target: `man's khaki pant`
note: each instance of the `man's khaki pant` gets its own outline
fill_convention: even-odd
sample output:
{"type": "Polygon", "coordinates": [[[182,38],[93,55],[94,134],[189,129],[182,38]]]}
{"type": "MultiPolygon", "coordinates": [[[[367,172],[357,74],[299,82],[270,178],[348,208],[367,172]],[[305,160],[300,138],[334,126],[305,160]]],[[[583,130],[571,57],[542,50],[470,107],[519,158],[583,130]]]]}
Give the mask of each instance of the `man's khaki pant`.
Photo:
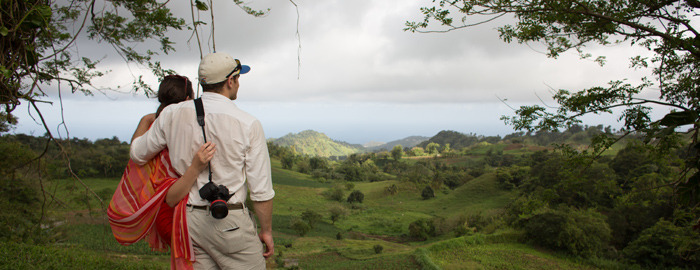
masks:
{"type": "Polygon", "coordinates": [[[229,210],[228,216],[223,219],[216,219],[211,216],[209,210],[194,209],[190,207],[187,210],[187,222],[194,249],[195,259],[194,268],[199,270],[220,269],[265,269],[265,261],[262,255],[263,248],[252,220],[247,209],[229,210]]]}

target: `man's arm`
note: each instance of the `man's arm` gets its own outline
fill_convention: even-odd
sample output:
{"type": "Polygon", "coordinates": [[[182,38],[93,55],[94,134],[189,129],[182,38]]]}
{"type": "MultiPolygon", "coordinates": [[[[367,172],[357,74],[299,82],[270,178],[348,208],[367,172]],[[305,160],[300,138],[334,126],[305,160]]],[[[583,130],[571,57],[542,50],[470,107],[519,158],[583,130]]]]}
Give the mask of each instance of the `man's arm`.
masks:
{"type": "Polygon", "coordinates": [[[272,234],[272,217],[273,201],[271,198],[270,200],[257,202],[253,200],[253,204],[255,211],[256,215],[260,224],[261,230],[259,234],[260,240],[266,245],[266,249],[263,255],[265,258],[269,258],[270,256],[274,254],[274,244],[272,234]]]}

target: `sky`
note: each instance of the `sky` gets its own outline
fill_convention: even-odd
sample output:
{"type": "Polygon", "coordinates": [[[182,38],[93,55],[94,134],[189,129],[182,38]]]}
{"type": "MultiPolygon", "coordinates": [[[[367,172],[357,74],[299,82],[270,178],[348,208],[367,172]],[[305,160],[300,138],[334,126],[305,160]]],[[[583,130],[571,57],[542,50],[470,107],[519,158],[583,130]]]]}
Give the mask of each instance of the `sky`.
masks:
{"type": "MultiPolygon", "coordinates": [[[[602,85],[612,80],[627,78],[633,84],[651,71],[629,69],[629,57],[647,53],[640,48],[624,45],[588,47],[587,52],[608,57],[604,67],[588,59],[582,59],[574,52],[568,52],[555,59],[546,57],[542,44],[506,43],[499,39],[497,27],[513,21],[505,17],[473,28],[445,33],[410,33],[403,30],[406,21],[422,20],[419,7],[430,5],[431,1],[384,0],[380,1],[362,0],[349,1],[337,0],[314,1],[296,0],[298,11],[291,1],[249,1],[250,7],[271,10],[261,19],[248,16],[230,1],[214,1],[215,50],[228,53],[252,68],[242,77],[236,105],[260,119],[267,138],[275,138],[309,129],[324,133],[333,139],[351,143],[386,142],[416,135],[431,137],[443,129],[486,136],[506,135],[515,131],[499,118],[515,114],[512,108],[534,104],[554,106],[551,96],[555,89],[573,90],[602,85]]],[[[156,111],[157,101],[131,91],[130,82],[140,75],[156,90],[158,81],[146,68],[127,64],[104,44],[97,44],[83,38],[77,42],[79,55],[102,59],[101,66],[111,72],[94,82],[101,90],[90,96],[73,93],[62,86],[60,100],[57,86],[48,87],[46,100],[54,102],[40,107],[53,133],[57,135],[92,139],[117,137],[125,142],[129,140],[141,116],[156,111]]],[[[167,34],[176,44],[176,52],[155,57],[163,66],[195,80],[200,57],[197,42],[190,31],[175,31],[167,34]]],[[[41,136],[45,131],[24,103],[15,112],[20,119],[14,132],[41,136]]],[[[199,19],[208,22],[200,34],[204,53],[211,52],[211,19],[207,11],[199,19]]],[[[583,124],[619,126],[616,116],[590,116],[583,124]]],[[[189,20],[189,6],[183,1],[170,1],[170,5],[175,14],[189,20]]],[[[658,94],[651,90],[641,95],[655,98],[658,94]]],[[[148,48],[147,43],[137,49],[148,48]]]]}

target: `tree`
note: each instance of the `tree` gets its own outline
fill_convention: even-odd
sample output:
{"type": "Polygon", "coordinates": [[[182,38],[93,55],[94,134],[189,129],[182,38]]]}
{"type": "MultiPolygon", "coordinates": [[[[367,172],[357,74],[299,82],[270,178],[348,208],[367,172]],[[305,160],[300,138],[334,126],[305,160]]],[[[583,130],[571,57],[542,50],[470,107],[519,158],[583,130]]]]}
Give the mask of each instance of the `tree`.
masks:
{"type": "Polygon", "coordinates": [[[307,222],[310,227],[313,228],[316,223],[322,219],[322,216],[316,212],[312,210],[306,210],[308,211],[304,211],[301,215],[301,219],[307,222]]]}
{"type": "Polygon", "coordinates": [[[298,217],[295,217],[295,218],[291,220],[290,225],[291,228],[296,231],[299,235],[303,237],[304,236],[311,230],[311,226],[298,217]]]}
{"type": "Polygon", "coordinates": [[[421,195],[424,200],[430,199],[435,197],[434,191],[433,190],[430,186],[427,186],[422,190],[421,195]]]}
{"type": "Polygon", "coordinates": [[[430,142],[432,143],[428,143],[426,147],[426,151],[431,155],[436,155],[438,154],[438,150],[440,146],[438,143],[430,142]]]}
{"type": "Polygon", "coordinates": [[[361,191],[357,190],[355,190],[348,196],[347,201],[348,203],[352,203],[356,202],[358,203],[362,203],[364,199],[364,195],[361,191]]]}
{"type": "Polygon", "coordinates": [[[332,224],[344,217],[346,214],[347,216],[347,211],[344,207],[340,206],[335,206],[329,209],[330,217],[332,224]]]}
{"type": "MultiPolygon", "coordinates": [[[[690,143],[685,146],[688,152],[681,176],[672,185],[678,186],[676,193],[686,205],[696,206],[700,201],[700,150],[699,135],[700,125],[700,30],[690,19],[699,15],[700,1],[690,0],[653,1],[649,0],[592,0],[558,1],[473,0],[455,1],[440,0],[430,7],[420,8],[425,18],[420,22],[407,22],[405,30],[416,32],[445,32],[472,27],[508,15],[516,18],[515,23],[502,26],[498,28],[501,39],[508,43],[516,39],[519,43],[542,42],[547,48],[549,57],[555,58],[565,51],[576,50],[582,58],[592,58],[591,54],[584,51],[586,46],[592,44],[624,44],[632,46],[640,46],[648,51],[651,56],[639,55],[631,58],[630,65],[634,68],[651,68],[651,73],[636,85],[626,82],[625,78],[612,81],[606,85],[577,90],[558,90],[553,96],[559,107],[538,106],[521,106],[512,117],[501,117],[518,130],[537,131],[554,131],[581,123],[580,117],[590,114],[612,114],[614,108],[622,109],[619,119],[624,126],[624,136],[634,133],[643,134],[646,142],[660,152],[670,151],[682,146],[681,135],[688,134],[690,143]],[[650,105],[660,106],[671,111],[659,119],[652,119],[654,110],[650,105]],[[658,98],[650,99],[639,95],[642,90],[658,91],[658,98]],[[437,23],[445,27],[437,31],[426,30],[431,23],[437,23]]],[[[610,134],[601,134],[592,141],[592,153],[582,153],[594,157],[621,139],[610,134]]],[[[605,65],[605,56],[600,56],[595,59],[600,65],[605,65]]]]}
{"type": "Polygon", "coordinates": [[[401,145],[398,145],[394,146],[391,152],[391,155],[394,160],[399,161],[402,157],[404,153],[403,148],[401,145]]]}

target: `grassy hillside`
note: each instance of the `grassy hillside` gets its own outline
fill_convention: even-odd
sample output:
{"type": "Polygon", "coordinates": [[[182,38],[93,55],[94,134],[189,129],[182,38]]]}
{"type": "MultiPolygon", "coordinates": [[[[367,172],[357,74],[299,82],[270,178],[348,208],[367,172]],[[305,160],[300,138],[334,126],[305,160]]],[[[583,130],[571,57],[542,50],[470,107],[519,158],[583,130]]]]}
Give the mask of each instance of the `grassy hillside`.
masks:
{"type": "Polygon", "coordinates": [[[297,153],[306,155],[327,157],[334,156],[345,156],[363,151],[363,147],[359,145],[353,145],[342,142],[334,141],[324,134],[312,130],[308,130],[295,134],[291,133],[280,138],[270,140],[279,146],[288,146],[294,148],[297,153]]]}
{"type": "MultiPolygon", "coordinates": [[[[354,183],[352,190],[359,190],[365,194],[364,203],[355,206],[327,199],[321,194],[338,184],[314,179],[305,174],[282,169],[279,161],[273,159],[272,166],[274,187],[276,192],[273,226],[277,255],[268,261],[268,268],[291,267],[297,266],[302,269],[432,269],[499,269],[540,269],[544,266],[549,269],[586,269],[592,267],[574,262],[562,255],[548,253],[517,242],[520,233],[494,227],[492,235],[477,231],[461,237],[447,234],[424,241],[407,238],[409,224],[417,220],[441,217],[447,220],[478,215],[486,219],[496,219],[511,198],[511,192],[497,188],[494,174],[485,174],[453,190],[439,190],[432,200],[423,200],[418,189],[396,180],[354,183]],[[306,235],[301,236],[290,224],[308,210],[321,214],[322,218],[306,235]],[[347,209],[347,215],[333,224],[328,209],[339,206],[347,209]],[[395,184],[400,187],[396,195],[385,194],[385,188],[395,184]]],[[[124,248],[115,242],[97,200],[88,201],[93,211],[88,212],[79,184],[69,179],[48,183],[61,197],[72,198],[62,207],[52,207],[55,213],[63,213],[67,223],[57,231],[60,244],[45,245],[3,244],[1,269],[32,268],[24,261],[32,261],[35,267],[61,269],[69,265],[90,269],[164,269],[168,267],[169,254],[150,251],[145,242],[124,248]]],[[[85,179],[86,183],[99,192],[101,197],[109,197],[118,183],[116,179],[85,179]]],[[[346,196],[351,192],[343,186],[346,196]]]]}

